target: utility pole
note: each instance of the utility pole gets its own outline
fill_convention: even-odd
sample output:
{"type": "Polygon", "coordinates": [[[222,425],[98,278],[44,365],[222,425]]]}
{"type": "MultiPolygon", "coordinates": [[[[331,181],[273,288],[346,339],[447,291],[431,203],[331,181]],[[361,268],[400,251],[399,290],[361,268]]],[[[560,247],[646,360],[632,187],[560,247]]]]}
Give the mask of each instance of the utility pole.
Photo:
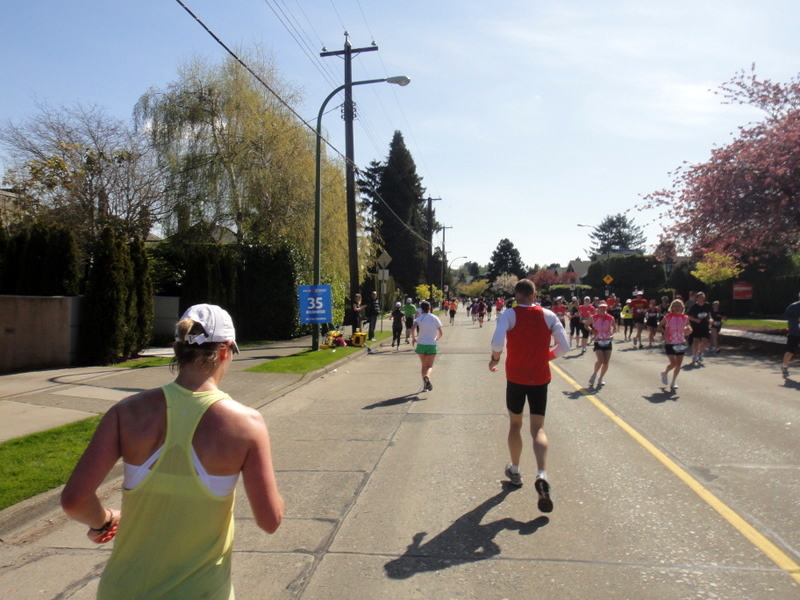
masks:
{"type": "Polygon", "coordinates": [[[433,291],[432,263],[433,255],[433,235],[434,231],[433,222],[433,212],[432,205],[433,201],[441,201],[441,198],[435,198],[427,197],[427,218],[429,253],[425,271],[426,277],[429,281],[430,297],[433,309],[434,296],[433,291]]]}
{"type": "Polygon", "coordinates": [[[378,51],[378,46],[374,43],[368,48],[352,48],[349,38],[349,34],[345,31],[345,38],[344,51],[324,51],[320,53],[320,57],[335,56],[344,56],[344,71],[345,97],[343,115],[345,123],[346,184],[346,194],[350,288],[350,301],[352,302],[358,292],[360,280],[360,274],[358,266],[358,245],[357,214],[355,196],[355,167],[353,134],[354,106],[352,98],[352,57],[362,52],[378,51]]]}
{"type": "Polygon", "coordinates": [[[441,283],[441,288],[444,295],[444,274],[446,262],[446,252],[445,250],[446,246],[445,242],[446,230],[454,227],[450,226],[441,226],[442,236],[442,249],[441,283]]]}

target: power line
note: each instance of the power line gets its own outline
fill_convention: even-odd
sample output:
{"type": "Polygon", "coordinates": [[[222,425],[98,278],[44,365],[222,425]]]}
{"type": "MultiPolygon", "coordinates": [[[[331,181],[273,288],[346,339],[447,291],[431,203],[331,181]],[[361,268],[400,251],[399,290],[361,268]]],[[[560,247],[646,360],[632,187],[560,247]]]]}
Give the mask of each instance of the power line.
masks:
{"type": "MultiPolygon", "coordinates": [[[[317,133],[316,128],[312,126],[274,90],[251,68],[235,53],[201,20],[184,4],[182,0],[175,0],[218,44],[263,86],[305,126],[313,132],[315,137],[319,136],[321,140],[347,163],[350,162],[352,167],[356,173],[360,173],[358,166],[347,159],[347,157],[334,146],[323,136],[317,133]]],[[[408,226],[391,208],[373,186],[372,190],[378,200],[384,205],[403,227],[427,243],[430,243],[408,226]]]]}
{"type": "Polygon", "coordinates": [[[275,0],[274,4],[268,0],[264,0],[292,38],[301,50],[328,83],[335,86],[335,81],[332,74],[328,69],[327,64],[317,58],[308,38],[303,29],[288,7],[284,4],[285,10],[278,5],[279,0],[275,0]]]}

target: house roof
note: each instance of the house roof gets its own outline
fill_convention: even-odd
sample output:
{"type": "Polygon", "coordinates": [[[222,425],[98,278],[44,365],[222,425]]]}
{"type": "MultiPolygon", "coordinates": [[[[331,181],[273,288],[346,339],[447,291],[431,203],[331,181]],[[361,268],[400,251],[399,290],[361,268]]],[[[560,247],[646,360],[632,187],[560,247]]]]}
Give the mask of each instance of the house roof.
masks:
{"type": "Polygon", "coordinates": [[[592,261],[585,261],[573,260],[569,262],[567,268],[567,272],[575,272],[579,279],[584,277],[588,274],[589,267],[592,263],[592,261]]]}

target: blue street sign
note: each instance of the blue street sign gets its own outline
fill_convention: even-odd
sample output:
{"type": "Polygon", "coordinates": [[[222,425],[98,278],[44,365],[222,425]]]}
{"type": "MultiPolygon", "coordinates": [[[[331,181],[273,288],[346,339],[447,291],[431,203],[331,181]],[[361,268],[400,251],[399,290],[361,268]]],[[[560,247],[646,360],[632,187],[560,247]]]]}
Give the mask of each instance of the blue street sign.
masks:
{"type": "Polygon", "coordinates": [[[332,322],[332,306],[331,285],[306,285],[298,287],[299,295],[299,315],[301,324],[328,323],[332,322]]]}

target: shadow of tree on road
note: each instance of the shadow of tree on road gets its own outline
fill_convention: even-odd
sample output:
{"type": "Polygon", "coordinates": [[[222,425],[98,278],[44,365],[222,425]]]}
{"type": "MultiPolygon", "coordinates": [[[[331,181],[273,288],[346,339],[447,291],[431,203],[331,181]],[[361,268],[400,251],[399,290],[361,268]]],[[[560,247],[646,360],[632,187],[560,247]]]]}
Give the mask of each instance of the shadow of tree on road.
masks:
{"type": "Polygon", "coordinates": [[[459,518],[449,527],[423,544],[427,532],[419,532],[413,536],[413,540],[403,555],[385,564],[384,568],[388,576],[393,579],[407,579],[418,573],[440,570],[463,564],[489,559],[500,554],[502,550],[493,540],[502,530],[516,530],[521,535],[530,535],[549,523],[549,518],[542,516],[525,523],[509,518],[505,518],[482,525],[481,521],[491,509],[501,504],[510,492],[517,489],[505,481],[502,491],[459,518]]]}

